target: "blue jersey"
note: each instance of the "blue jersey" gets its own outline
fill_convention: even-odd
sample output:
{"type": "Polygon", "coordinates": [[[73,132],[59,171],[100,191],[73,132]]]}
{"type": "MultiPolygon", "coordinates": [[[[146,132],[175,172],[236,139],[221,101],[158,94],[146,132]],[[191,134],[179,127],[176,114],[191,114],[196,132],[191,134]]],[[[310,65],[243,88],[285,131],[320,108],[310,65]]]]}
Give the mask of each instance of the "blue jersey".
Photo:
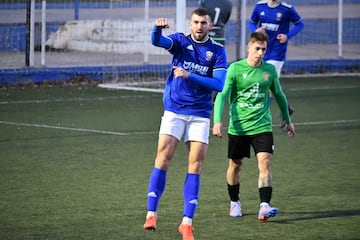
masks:
{"type": "MultiPolygon", "coordinates": [[[[172,64],[174,66],[180,67],[192,73],[205,77],[213,78],[213,71],[221,70],[223,71],[227,69],[226,53],[224,47],[210,38],[204,42],[197,42],[193,40],[190,34],[175,33],[168,36],[172,41],[172,46],[167,50],[173,55],[172,64]]],[[[197,83],[189,79],[179,78],[174,78],[173,72],[172,70],[167,79],[163,97],[164,109],[173,112],[180,114],[193,115],[208,118],[210,118],[212,107],[212,95],[213,89],[197,83]]]]}
{"type": "Polygon", "coordinates": [[[264,57],[264,60],[273,60],[284,61],[286,57],[286,53],[287,49],[288,41],[285,43],[280,43],[276,38],[278,34],[287,34],[289,39],[299,32],[303,27],[302,19],[293,6],[283,2],[280,2],[278,6],[274,7],[268,7],[268,0],[264,0],[257,3],[250,18],[249,26],[252,31],[255,31],[256,27],[261,27],[265,29],[269,37],[267,51],[264,57]],[[293,31],[289,33],[291,23],[299,26],[293,31]],[[255,29],[251,29],[253,25],[255,29]]]}

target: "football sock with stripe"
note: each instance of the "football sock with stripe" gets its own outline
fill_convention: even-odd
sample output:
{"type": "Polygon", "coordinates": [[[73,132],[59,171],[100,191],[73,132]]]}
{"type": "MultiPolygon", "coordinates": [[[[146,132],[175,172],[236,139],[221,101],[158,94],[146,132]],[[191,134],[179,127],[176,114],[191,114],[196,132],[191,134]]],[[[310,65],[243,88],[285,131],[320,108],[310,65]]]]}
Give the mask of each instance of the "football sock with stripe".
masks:
{"type": "Polygon", "coordinates": [[[162,194],[164,191],[166,183],[166,171],[154,167],[150,176],[148,192],[147,201],[147,205],[148,211],[152,211],[156,212],[158,207],[159,202],[162,194]]]}
{"type": "Polygon", "coordinates": [[[198,202],[198,197],[200,189],[200,175],[198,174],[193,174],[187,173],[184,183],[183,195],[184,199],[184,210],[183,215],[187,217],[192,218],[194,217],[198,202]]]}

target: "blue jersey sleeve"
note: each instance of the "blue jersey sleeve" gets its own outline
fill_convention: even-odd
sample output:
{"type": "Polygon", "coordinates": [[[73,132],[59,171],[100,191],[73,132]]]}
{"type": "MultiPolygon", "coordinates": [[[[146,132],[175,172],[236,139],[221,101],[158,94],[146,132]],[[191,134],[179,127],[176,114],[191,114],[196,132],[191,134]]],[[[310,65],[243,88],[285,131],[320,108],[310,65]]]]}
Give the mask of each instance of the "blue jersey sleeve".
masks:
{"type": "Polygon", "coordinates": [[[258,24],[260,20],[258,16],[259,16],[257,12],[258,12],[258,8],[257,6],[259,5],[256,5],[252,13],[248,23],[248,26],[251,32],[255,32],[258,27],[258,24]]]}
{"type": "Polygon", "coordinates": [[[166,49],[170,49],[172,45],[172,40],[169,38],[162,36],[162,28],[157,28],[159,27],[154,26],[152,31],[151,40],[151,41],[154,46],[161,47],[166,49]]]}
{"type": "Polygon", "coordinates": [[[250,30],[250,32],[255,32],[257,28],[257,26],[254,22],[250,21],[248,22],[248,26],[250,30]]]}
{"type": "Polygon", "coordinates": [[[211,78],[199,75],[199,74],[194,73],[190,73],[189,80],[191,80],[203,86],[215,91],[220,92],[221,92],[223,88],[226,75],[226,70],[218,69],[220,70],[217,70],[213,71],[213,77],[211,78]]]}
{"type": "Polygon", "coordinates": [[[296,23],[292,29],[291,29],[287,35],[288,39],[290,39],[298,33],[304,28],[304,24],[303,21],[299,21],[301,22],[296,23]]]}

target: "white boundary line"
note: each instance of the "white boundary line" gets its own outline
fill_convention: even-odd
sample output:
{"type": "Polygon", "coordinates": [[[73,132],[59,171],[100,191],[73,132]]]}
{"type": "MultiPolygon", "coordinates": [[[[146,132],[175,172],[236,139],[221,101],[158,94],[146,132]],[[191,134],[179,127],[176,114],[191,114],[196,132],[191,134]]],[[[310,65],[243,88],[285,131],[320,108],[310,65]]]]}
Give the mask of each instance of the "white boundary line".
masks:
{"type": "MultiPolygon", "coordinates": [[[[136,83],[108,83],[98,84],[98,87],[108,89],[126,90],[135,91],[151,92],[158,93],[163,93],[164,89],[162,88],[156,88],[136,87],[136,85],[141,85],[142,83],[143,82],[139,83],[134,82],[136,83]]],[[[355,77],[360,76],[360,73],[326,73],[324,74],[308,74],[296,75],[292,74],[286,75],[281,76],[281,78],[299,78],[320,77],[329,77],[344,76],[348,76],[355,77]]],[[[351,85],[349,86],[345,86],[333,87],[327,86],[323,87],[303,88],[292,88],[286,90],[295,91],[318,90],[344,89],[359,88],[360,88],[360,86],[356,85],[351,85]]],[[[158,82],[144,82],[144,84],[153,83],[164,83],[160,81],[156,81],[158,82]]]]}
{"type": "Polygon", "coordinates": [[[353,119],[349,120],[342,120],[326,121],[309,122],[298,123],[294,123],[295,127],[298,126],[304,126],[317,125],[321,125],[336,124],[340,124],[353,123],[360,122],[360,119],[353,119]]]}
{"type": "Polygon", "coordinates": [[[286,91],[303,91],[320,90],[328,90],[345,89],[353,89],[360,88],[360,85],[350,85],[346,86],[342,86],[332,87],[328,86],[314,87],[306,87],[300,88],[302,87],[296,88],[287,88],[286,91]]]}
{"type": "Polygon", "coordinates": [[[327,77],[348,76],[352,76],[350,77],[356,76],[354,77],[360,76],[360,72],[347,73],[343,73],[335,72],[333,73],[324,73],[304,74],[283,74],[282,73],[281,78],[306,78],[327,77]]]}
{"type": "Polygon", "coordinates": [[[0,105],[15,104],[24,104],[43,103],[64,102],[80,102],[91,101],[98,100],[96,101],[112,100],[128,98],[144,98],[148,96],[146,95],[120,95],[118,96],[99,97],[89,98],[58,98],[54,99],[38,100],[30,100],[10,101],[0,101],[0,105]]]}
{"type": "MultiPolygon", "coordinates": [[[[24,123],[14,122],[4,121],[0,121],[0,124],[11,125],[30,127],[43,128],[54,129],[72,131],[84,132],[91,133],[109,135],[128,136],[133,135],[137,135],[156,134],[158,133],[157,131],[141,132],[127,132],[129,133],[123,132],[107,131],[91,129],[76,128],[66,127],[48,125],[44,124],[24,123]]],[[[338,124],[355,123],[360,122],[360,119],[352,119],[350,120],[344,120],[326,121],[308,122],[298,123],[294,123],[295,126],[302,126],[321,125],[338,124]]],[[[279,125],[273,125],[273,127],[277,126],[279,125]]]]}
{"type": "MultiPolygon", "coordinates": [[[[41,103],[62,102],[88,101],[93,101],[95,100],[100,101],[116,99],[129,98],[143,98],[148,96],[146,95],[120,95],[118,96],[99,97],[91,98],[71,98],[67,99],[63,98],[52,99],[40,100],[32,100],[10,101],[0,101],[0,105],[15,104],[30,104],[37,103],[37,104],[41,103]]],[[[144,92],[163,93],[163,89],[151,89],[149,88],[125,86],[124,84],[114,84],[106,83],[104,84],[99,84],[98,87],[108,89],[127,90],[144,92]]],[[[311,87],[287,88],[286,91],[300,91],[323,90],[346,89],[355,89],[360,88],[360,85],[349,85],[347,86],[339,86],[333,87],[329,86],[311,87]]]]}
{"type": "MultiPolygon", "coordinates": [[[[135,91],[153,92],[158,93],[163,93],[163,89],[156,89],[140,87],[133,87],[118,83],[112,83],[114,84],[107,83],[105,84],[99,84],[98,87],[108,89],[128,90],[135,91]]],[[[347,86],[339,86],[333,87],[329,86],[313,87],[293,88],[289,88],[286,90],[295,91],[299,91],[318,90],[325,90],[344,89],[351,89],[360,88],[360,86],[358,85],[349,85],[347,86]]]]}
{"type": "Polygon", "coordinates": [[[42,124],[24,123],[12,122],[4,121],[0,121],[0,124],[12,125],[29,127],[44,128],[54,129],[63,130],[75,131],[92,133],[110,135],[128,136],[131,135],[150,134],[157,133],[155,132],[133,132],[127,133],[123,132],[107,131],[91,129],[76,128],[66,127],[57,126],[42,124]]]}
{"type": "Polygon", "coordinates": [[[163,89],[159,89],[153,88],[155,89],[149,88],[137,87],[133,87],[125,86],[124,84],[110,83],[107,83],[103,84],[98,84],[98,87],[102,88],[111,89],[125,90],[138,91],[148,92],[163,93],[164,90],[163,89]]]}
{"type": "MultiPolygon", "coordinates": [[[[112,100],[128,98],[140,98],[149,97],[146,95],[121,95],[117,96],[100,97],[90,98],[66,98],[68,99],[62,98],[53,99],[39,100],[31,100],[9,101],[0,101],[0,105],[19,104],[34,104],[60,102],[71,102],[80,101],[78,102],[92,101],[96,100],[99,101],[112,100]]],[[[323,90],[346,89],[360,88],[360,85],[350,85],[348,86],[341,86],[333,87],[327,86],[319,87],[287,88],[286,91],[300,91],[323,90]]],[[[123,90],[127,90],[147,92],[162,93],[164,89],[153,89],[133,87],[128,87],[121,85],[116,85],[108,87],[105,85],[100,88],[105,88],[123,90]]]]}

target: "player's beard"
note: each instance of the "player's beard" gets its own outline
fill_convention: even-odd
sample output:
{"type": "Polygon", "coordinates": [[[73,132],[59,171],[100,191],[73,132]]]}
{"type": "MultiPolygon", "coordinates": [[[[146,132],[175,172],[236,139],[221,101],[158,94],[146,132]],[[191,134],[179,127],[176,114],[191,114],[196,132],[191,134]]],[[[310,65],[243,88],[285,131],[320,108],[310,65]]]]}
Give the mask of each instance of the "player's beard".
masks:
{"type": "Polygon", "coordinates": [[[192,34],[194,39],[197,41],[203,41],[205,39],[206,35],[206,33],[202,31],[200,32],[193,32],[193,34],[192,34]]]}
{"type": "Polygon", "coordinates": [[[279,3],[278,4],[279,0],[271,0],[269,1],[268,2],[269,6],[274,7],[278,5],[279,3]]]}

